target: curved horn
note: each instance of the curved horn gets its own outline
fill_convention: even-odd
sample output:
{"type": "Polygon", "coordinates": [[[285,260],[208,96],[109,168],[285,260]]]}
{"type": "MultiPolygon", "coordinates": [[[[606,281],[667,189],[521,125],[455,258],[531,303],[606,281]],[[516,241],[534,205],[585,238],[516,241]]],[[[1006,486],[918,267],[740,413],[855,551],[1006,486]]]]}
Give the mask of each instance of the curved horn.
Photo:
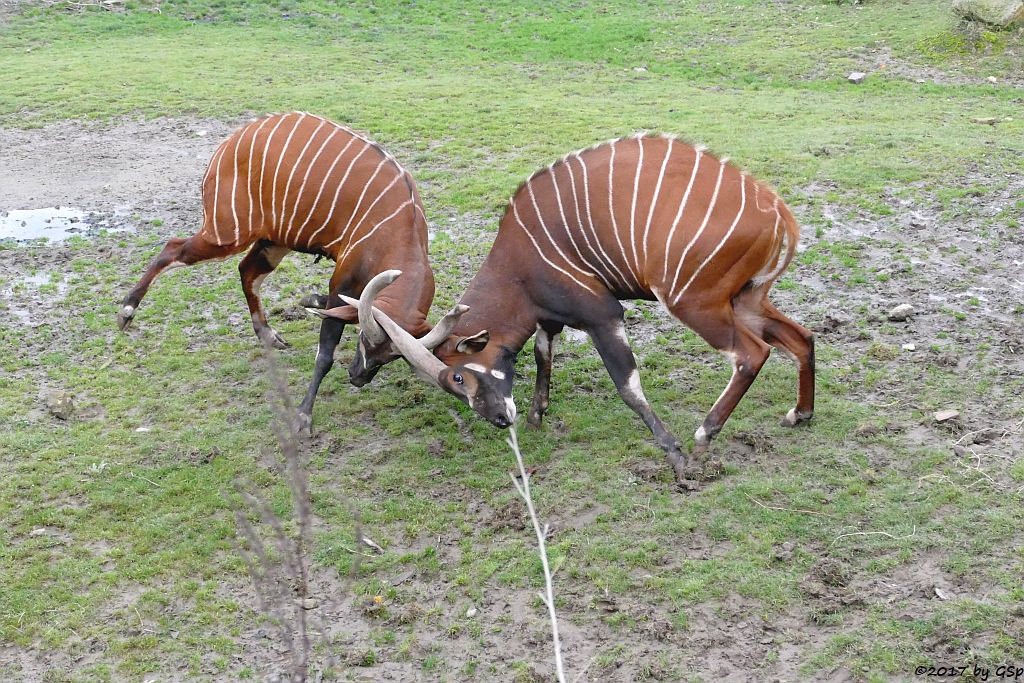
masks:
{"type": "MultiPolygon", "coordinates": [[[[393,344],[420,377],[432,385],[440,387],[438,376],[447,366],[437,358],[421,344],[421,340],[415,338],[388,317],[385,313],[374,307],[372,311],[376,321],[390,339],[393,344]]],[[[351,303],[356,301],[342,295],[342,299],[351,303]]]]}
{"type": "Polygon", "coordinates": [[[432,350],[447,339],[455,327],[460,317],[469,310],[468,306],[460,304],[454,307],[451,311],[441,318],[428,334],[417,340],[428,350],[432,350]]]}
{"type": "Polygon", "coordinates": [[[387,337],[385,330],[381,328],[371,311],[375,299],[379,292],[392,283],[403,272],[400,270],[390,270],[379,273],[371,279],[364,288],[358,303],[358,318],[362,333],[370,343],[377,345],[383,343],[387,337]]]}

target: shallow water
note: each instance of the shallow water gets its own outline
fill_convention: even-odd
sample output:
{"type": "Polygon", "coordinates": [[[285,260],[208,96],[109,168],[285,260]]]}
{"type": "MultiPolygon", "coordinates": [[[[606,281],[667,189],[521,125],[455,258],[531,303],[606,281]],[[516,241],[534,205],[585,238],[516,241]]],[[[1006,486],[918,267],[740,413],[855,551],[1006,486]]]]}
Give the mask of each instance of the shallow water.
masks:
{"type": "Polygon", "coordinates": [[[112,226],[110,218],[102,217],[94,213],[71,207],[48,207],[37,209],[12,210],[0,213],[0,240],[11,239],[18,241],[28,241],[45,238],[51,241],[62,241],[73,235],[89,236],[101,228],[113,231],[124,230],[112,226]]]}

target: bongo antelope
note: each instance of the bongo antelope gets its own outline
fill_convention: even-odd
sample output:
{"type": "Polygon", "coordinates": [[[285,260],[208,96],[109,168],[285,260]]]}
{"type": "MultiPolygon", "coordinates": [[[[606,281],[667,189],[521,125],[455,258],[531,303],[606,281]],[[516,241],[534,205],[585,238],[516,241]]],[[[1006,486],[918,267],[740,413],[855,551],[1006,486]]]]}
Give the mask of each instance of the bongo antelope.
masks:
{"type": "MultiPolygon", "coordinates": [[[[265,344],[285,349],[287,342],[269,324],[259,296],[261,284],[291,250],[329,257],[336,264],[323,305],[335,308],[322,322],[314,376],[299,411],[299,427],[308,431],[317,388],[330,369],[345,324],[360,319],[355,308],[341,304],[340,293],[376,295],[387,283],[376,275],[383,270],[401,268],[408,276],[377,299],[378,305],[409,334],[418,338],[432,330],[425,317],[434,296],[434,280],[427,253],[427,226],[414,180],[397,160],[373,142],[346,127],[303,111],[258,118],[233,133],[215,151],[202,182],[204,225],[193,237],[171,239],[125,298],[117,322],[122,330],[130,323],[153,280],[163,271],[214,259],[221,260],[250,249],[238,267],[255,334],[265,344]]],[[[361,319],[363,326],[355,367],[359,381],[368,381],[381,365],[399,356],[373,317],[361,319]]],[[[446,322],[423,340],[433,345],[444,339],[451,328],[446,322]]]]}
{"type": "Polygon", "coordinates": [[[694,435],[693,457],[701,458],[755,378],[774,346],[794,358],[798,366],[798,400],[783,421],[792,426],[812,418],[814,398],[814,357],[812,333],[780,313],[766,298],[770,287],[792,261],[800,234],[798,223],[775,192],[721,158],[671,137],[641,134],[572,153],[530,177],[511,198],[490,253],[459,303],[467,307],[450,336],[431,353],[380,310],[373,313],[397,347],[422,376],[459,398],[499,428],[509,426],[517,416],[511,393],[515,358],[528,339],[536,333],[537,382],[528,424],[539,425],[547,408],[554,342],[565,325],[588,332],[624,402],[644,419],[681,482],[698,471],[647,402],[624,326],[621,299],[658,300],[668,311],[732,360],[733,376],[694,435]]]}

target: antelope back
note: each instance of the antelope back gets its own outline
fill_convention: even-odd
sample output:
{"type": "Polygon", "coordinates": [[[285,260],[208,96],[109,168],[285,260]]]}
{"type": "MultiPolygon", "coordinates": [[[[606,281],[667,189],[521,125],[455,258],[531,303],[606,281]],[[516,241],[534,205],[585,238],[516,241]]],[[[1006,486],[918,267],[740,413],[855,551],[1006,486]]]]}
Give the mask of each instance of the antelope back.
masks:
{"type": "Polygon", "coordinates": [[[415,184],[410,174],[389,154],[377,144],[339,124],[305,112],[261,117],[238,130],[219,146],[212,158],[202,184],[206,219],[204,229],[212,233],[216,244],[247,244],[263,239],[298,250],[329,254],[340,263],[358,252],[378,231],[414,236],[426,243],[426,226],[415,184]]]}

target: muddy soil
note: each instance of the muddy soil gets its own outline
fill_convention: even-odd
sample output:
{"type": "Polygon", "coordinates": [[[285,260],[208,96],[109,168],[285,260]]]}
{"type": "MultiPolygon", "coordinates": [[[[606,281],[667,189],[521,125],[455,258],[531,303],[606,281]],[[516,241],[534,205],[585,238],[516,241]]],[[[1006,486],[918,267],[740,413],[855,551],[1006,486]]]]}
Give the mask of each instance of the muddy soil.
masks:
{"type": "MultiPolygon", "coordinates": [[[[894,195],[889,201],[892,215],[880,220],[841,206],[824,206],[822,214],[836,219],[818,235],[807,227],[803,250],[823,241],[856,243],[864,279],[837,263],[794,269],[799,289],[778,289],[773,296],[781,309],[815,330],[824,344],[843,348],[850,359],[884,353],[925,380],[930,367],[953,368],[968,379],[981,367],[1000,366],[1009,378],[1024,372],[1024,339],[1019,308],[1024,299],[1024,243],[1002,220],[990,221],[1024,194],[1024,178],[991,178],[979,169],[951,183],[968,187],[982,184],[1000,189],[966,200],[965,213],[950,213],[939,198],[923,191],[914,202],[894,195]],[[916,313],[904,322],[888,322],[887,312],[901,302],[912,304],[916,313]]],[[[658,666],[659,657],[713,680],[807,680],[800,668],[808,651],[819,651],[832,636],[866,622],[870,610],[898,601],[923,610],[938,594],[982,596],[989,587],[969,585],[944,573],[935,557],[922,556],[890,573],[867,580],[832,566],[815,567],[803,582],[811,606],[765,622],[759,602],[733,594],[690,610],[684,634],[672,629],[673,613],[642,603],[624,604],[599,593],[590,582],[561,577],[564,651],[575,672],[591,661],[580,681],[671,680],[658,666]],[[606,617],[622,613],[633,626],[621,656],[593,663],[594,654],[609,652],[624,636],[606,617]],[[845,614],[841,629],[817,618],[840,610],[845,614]]],[[[199,182],[214,147],[243,120],[228,122],[189,119],[125,120],[112,125],[61,123],[35,130],[0,130],[0,211],[66,205],[105,215],[122,215],[137,233],[162,237],[190,234],[200,222],[199,182]]],[[[431,676],[394,656],[395,646],[378,648],[387,663],[361,668],[358,654],[370,648],[374,630],[416,622],[417,649],[428,643],[456,670],[482,645],[489,658],[469,680],[510,680],[509,665],[530,653],[547,663],[547,626],[531,590],[490,592],[477,604],[451,604],[444,577],[397,573],[384,579],[397,584],[404,606],[381,620],[355,599],[322,608],[320,615],[352,657],[347,670],[351,680],[394,681],[432,680],[431,676]],[[481,635],[448,632],[443,625],[472,608],[488,626],[481,635]],[[440,610],[446,618],[419,620],[421,615],[440,610]],[[501,674],[483,673],[492,664],[501,674]]],[[[962,412],[952,432],[909,417],[918,406],[915,387],[883,382],[861,390],[861,399],[892,414],[889,424],[864,429],[891,429],[911,442],[952,449],[965,467],[1015,495],[1007,463],[1024,456],[1024,435],[1019,422],[1022,400],[994,384],[989,402],[950,406],[962,412]]],[[[25,286],[0,288],[0,296],[18,325],[34,325],[44,316],[58,315],[63,296],[59,274],[72,257],[71,247],[59,243],[34,260],[17,248],[0,251],[0,279],[25,286]],[[57,296],[39,290],[46,283],[57,285],[57,296]]],[[[678,329],[678,323],[649,303],[631,306],[628,328],[641,356],[661,330],[678,329]]],[[[444,495],[480,512],[481,523],[508,537],[524,533],[520,509],[492,510],[465,490],[444,490],[444,495]]],[[[65,652],[0,647],[0,665],[20,666],[26,678],[50,668],[76,666],[65,652]]],[[[266,628],[254,622],[235,637],[242,655],[234,665],[263,671],[276,654],[266,628]]],[[[141,249],[101,237],[73,253],[127,267],[141,260],[141,249]]],[[[765,435],[738,435],[725,448],[752,463],[764,462],[765,435]]],[[[691,538],[673,561],[712,556],[721,549],[711,539],[691,538]]],[[[458,566],[459,537],[437,540],[440,566],[458,566]]],[[[250,587],[226,585],[222,588],[242,605],[255,605],[250,587]]],[[[856,671],[820,672],[821,680],[856,680],[856,671]]],[[[936,656],[957,657],[941,639],[925,647],[936,656]]],[[[563,525],[584,525],[601,510],[584,510],[563,525]]],[[[184,673],[169,661],[159,680],[180,680],[184,673]]],[[[563,346],[563,354],[591,353],[582,340],[563,346]]],[[[241,336],[252,334],[241,314],[231,322],[241,336]]],[[[822,195],[828,188],[812,185],[801,190],[809,199],[822,195]]],[[[525,676],[550,681],[545,663],[525,676]]],[[[267,300],[276,299],[274,277],[263,287],[267,300]]],[[[892,466],[878,453],[875,469],[892,466]]],[[[471,217],[459,224],[494,224],[471,217]]],[[[844,380],[856,386],[860,369],[844,380]]],[[[127,607],[111,603],[110,615],[127,607]]],[[[323,592],[337,592],[328,579],[323,592]]]]}

